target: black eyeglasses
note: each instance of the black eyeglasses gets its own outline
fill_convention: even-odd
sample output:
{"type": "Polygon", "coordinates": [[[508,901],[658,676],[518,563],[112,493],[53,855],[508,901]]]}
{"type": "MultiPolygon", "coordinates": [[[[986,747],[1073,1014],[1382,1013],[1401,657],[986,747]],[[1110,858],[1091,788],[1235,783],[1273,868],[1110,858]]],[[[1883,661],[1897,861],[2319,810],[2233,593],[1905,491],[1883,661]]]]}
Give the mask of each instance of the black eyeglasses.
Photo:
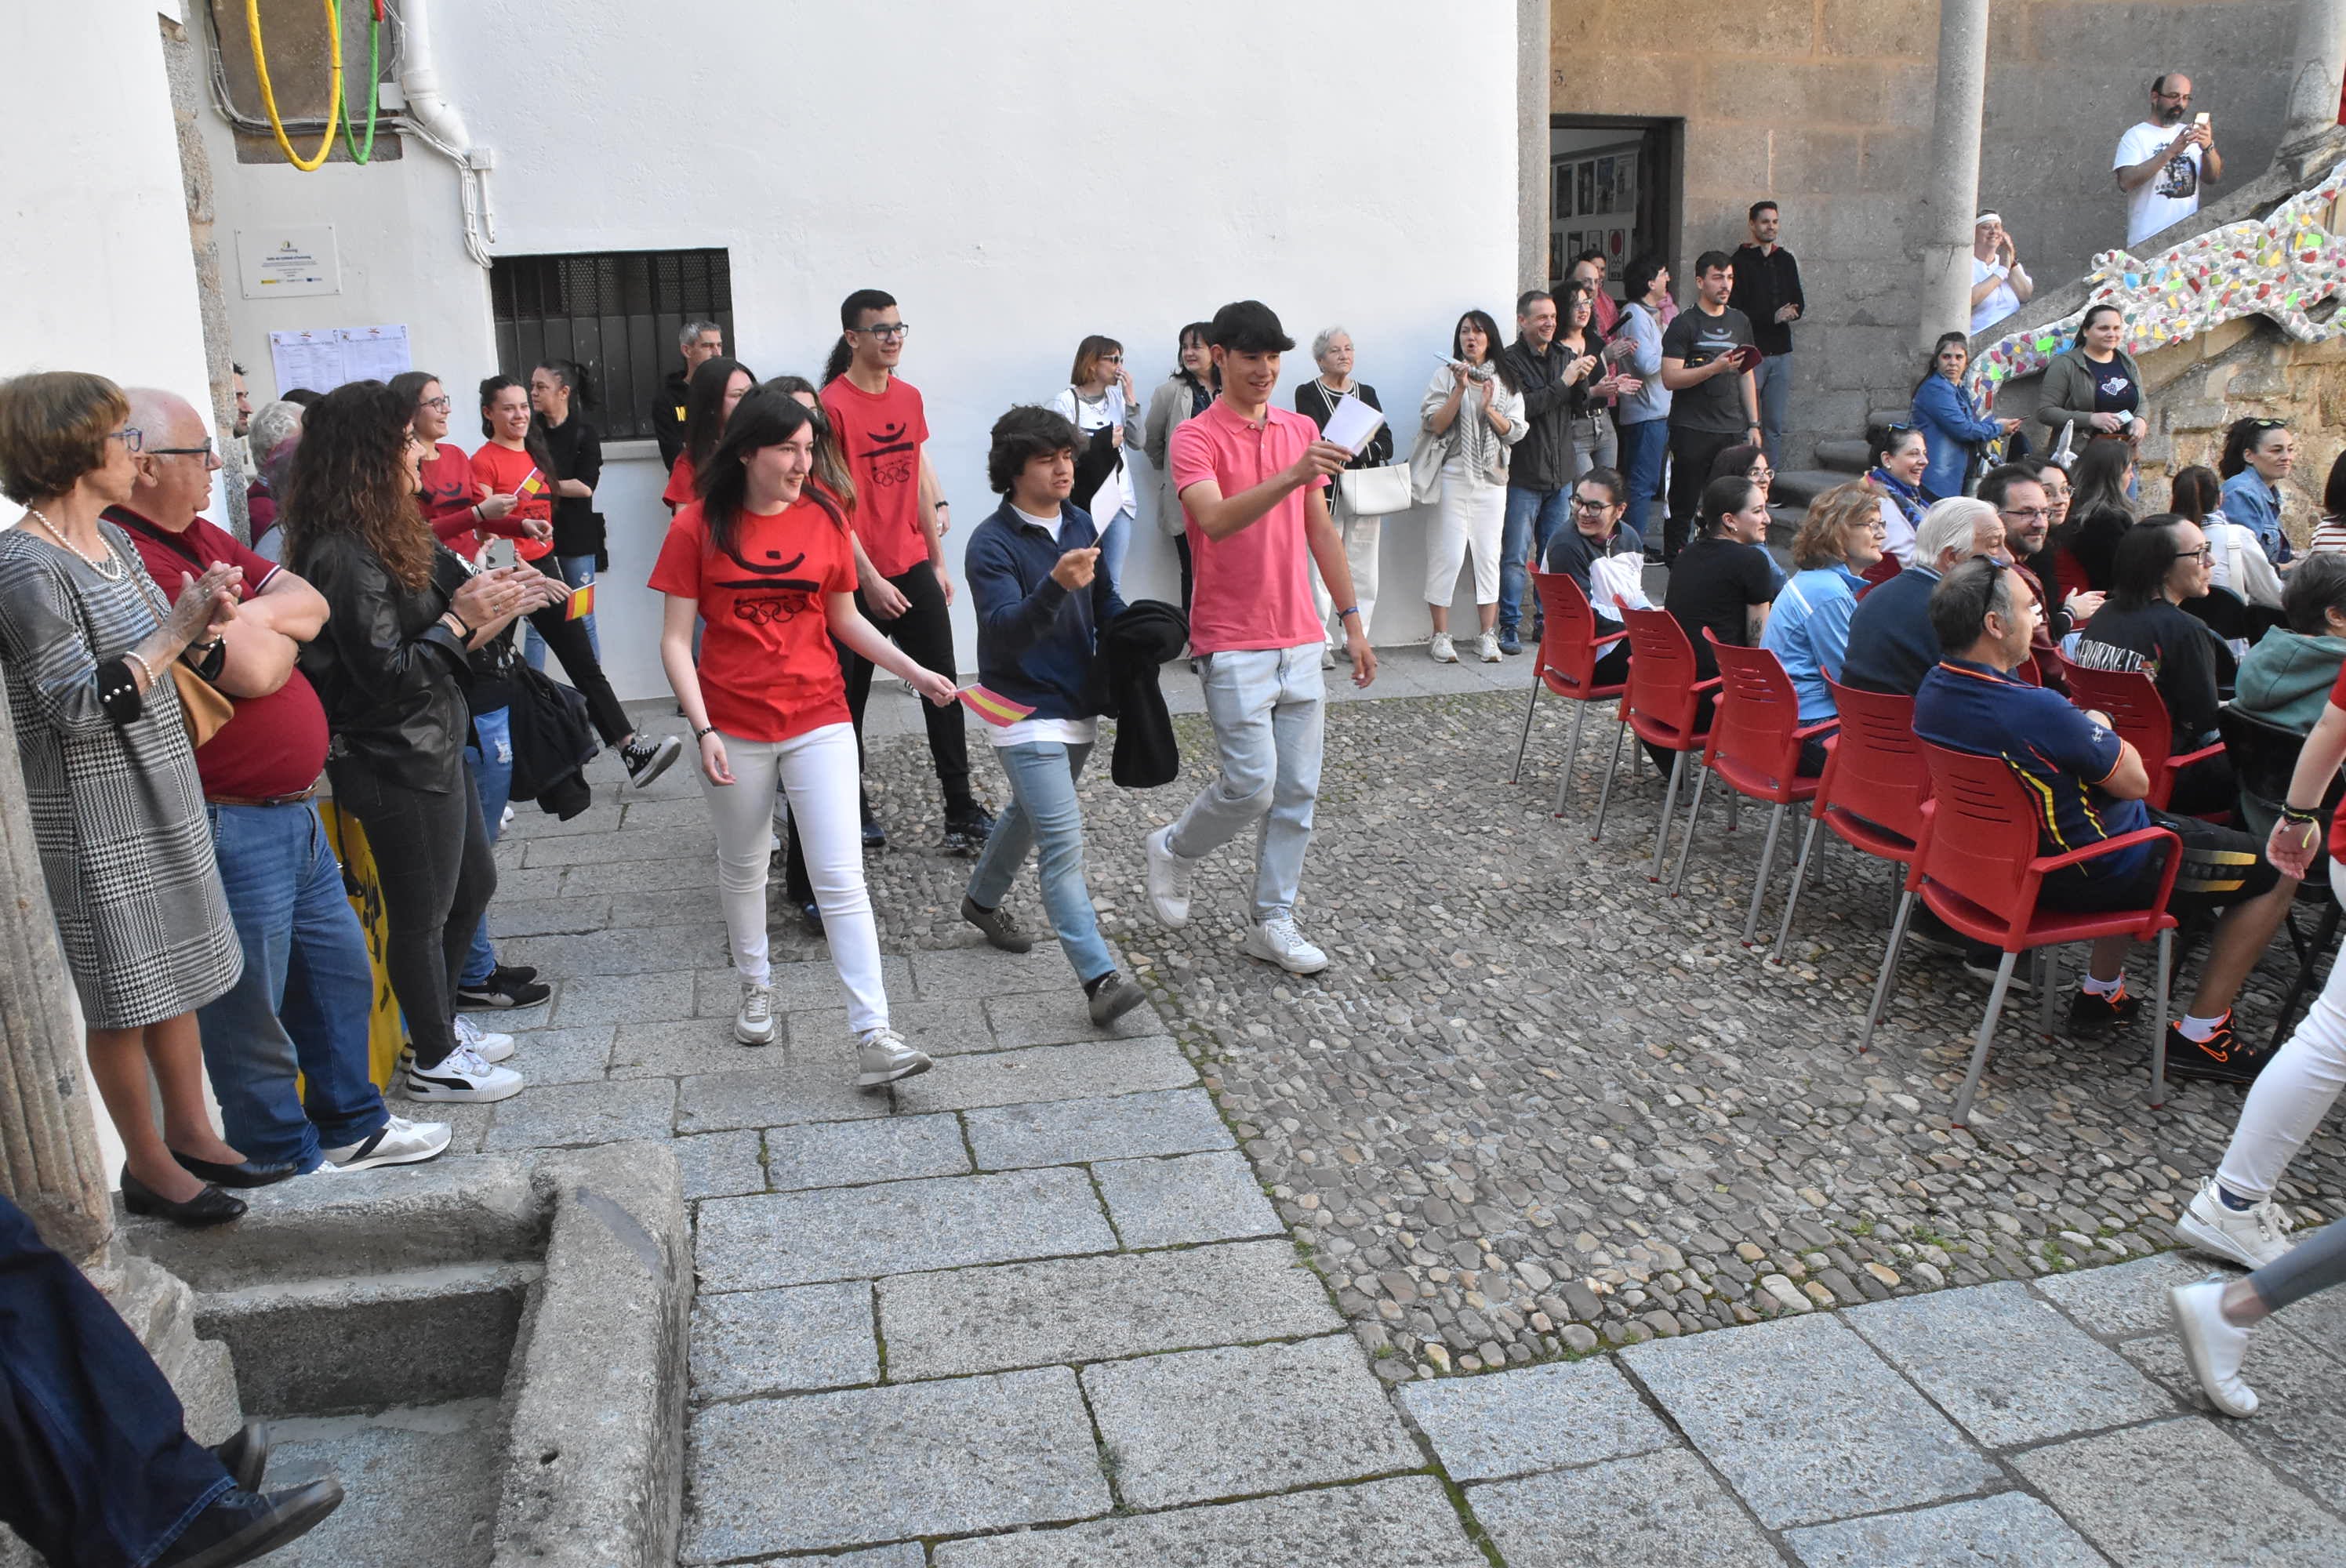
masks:
{"type": "Polygon", "coordinates": [[[872,336],[882,341],[900,341],[909,333],[909,322],[876,324],[866,328],[850,329],[854,332],[872,336]]]}
{"type": "Polygon", "coordinates": [[[2040,521],[2049,521],[2052,514],[2051,508],[2031,508],[2027,509],[2001,509],[2000,515],[2026,522],[2040,521]]]}
{"type": "Polygon", "coordinates": [[[1610,500],[1596,500],[1576,495],[1571,498],[1571,505],[1577,510],[1589,513],[1602,513],[1620,504],[1610,500]]]}
{"type": "Polygon", "coordinates": [[[127,453],[137,455],[143,451],[143,432],[138,428],[126,426],[119,430],[108,433],[104,439],[112,440],[118,439],[124,442],[127,453]]]}
{"type": "MultiPolygon", "coordinates": [[[[208,437],[202,445],[194,447],[161,448],[143,448],[144,453],[148,455],[199,455],[209,462],[214,457],[214,445],[208,437]]],[[[138,446],[134,446],[130,449],[136,453],[143,449],[138,446]]]]}
{"type": "Polygon", "coordinates": [[[2177,560],[2195,559],[2203,562],[2212,562],[2213,550],[2210,545],[2205,544],[2196,551],[2176,551],[2171,558],[2177,560]]]}
{"type": "Polygon", "coordinates": [[[435,398],[419,400],[418,407],[445,412],[452,407],[452,399],[444,394],[435,398]]]}

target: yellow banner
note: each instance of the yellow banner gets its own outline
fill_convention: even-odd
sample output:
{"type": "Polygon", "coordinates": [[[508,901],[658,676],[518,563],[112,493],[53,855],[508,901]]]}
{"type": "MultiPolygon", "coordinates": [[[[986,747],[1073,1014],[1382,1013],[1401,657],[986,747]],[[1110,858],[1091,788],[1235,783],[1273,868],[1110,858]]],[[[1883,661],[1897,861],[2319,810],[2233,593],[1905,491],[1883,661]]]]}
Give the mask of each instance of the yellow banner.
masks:
{"type": "Polygon", "coordinates": [[[355,817],[343,817],[332,800],[321,800],[318,809],[327,834],[344,871],[346,886],[357,889],[351,901],[364,930],[373,980],[373,993],[369,1022],[371,1076],[379,1086],[389,1087],[405,1038],[403,1019],[390,983],[386,968],[387,926],[379,880],[362,826],[355,817]]]}

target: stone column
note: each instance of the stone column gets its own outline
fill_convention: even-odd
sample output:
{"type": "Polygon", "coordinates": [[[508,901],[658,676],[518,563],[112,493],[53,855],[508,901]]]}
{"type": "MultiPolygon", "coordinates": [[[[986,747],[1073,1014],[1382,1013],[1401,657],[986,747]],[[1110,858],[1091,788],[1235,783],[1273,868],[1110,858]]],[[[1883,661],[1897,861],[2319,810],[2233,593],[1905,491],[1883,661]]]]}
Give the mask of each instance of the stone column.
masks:
{"type": "Polygon", "coordinates": [[[1518,155],[1517,209],[1518,235],[1518,291],[1547,286],[1550,233],[1551,19],[1548,0],[1518,0],[1517,81],[1518,155]]]}
{"type": "Polygon", "coordinates": [[[2346,0],[2300,0],[2297,41],[2290,57],[2292,64],[2280,147],[2287,150],[2338,125],[2341,82],[2346,76],[2346,0]]]}
{"type": "Polygon", "coordinates": [[[1976,216],[1988,33],[1988,0],[1942,0],[1929,177],[1923,189],[1916,234],[1922,270],[1916,342],[1925,353],[1941,332],[1968,330],[1973,219],[1976,216]]]}

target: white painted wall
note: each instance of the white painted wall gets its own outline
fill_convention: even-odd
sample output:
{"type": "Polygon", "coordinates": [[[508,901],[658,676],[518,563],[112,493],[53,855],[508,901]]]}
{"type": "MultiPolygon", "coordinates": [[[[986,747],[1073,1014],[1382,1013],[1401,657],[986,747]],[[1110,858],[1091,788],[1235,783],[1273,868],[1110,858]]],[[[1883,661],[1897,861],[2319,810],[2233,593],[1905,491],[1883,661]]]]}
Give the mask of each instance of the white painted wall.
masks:
{"type": "MultiPolygon", "coordinates": [[[[441,74],[477,142],[494,150],[495,250],[510,254],[723,245],[732,256],[737,352],[760,372],[814,374],[835,333],[837,300],[857,286],[887,288],[915,327],[903,369],[926,396],[935,463],[957,514],[949,558],[993,505],[983,479],[986,428],[1006,406],[1055,393],[1083,333],[1099,330],[1123,339],[1144,394],[1170,370],[1177,328],[1235,297],[1265,299],[1300,342],[1333,321],[1355,332],[1361,369],[1406,427],[1458,311],[1477,304],[1508,323],[1515,249],[1515,35],[1512,0],[1462,0],[1435,11],[1412,0],[1270,5],[1235,0],[1112,8],[1041,0],[887,0],[825,5],[760,1],[432,0],[441,74]]],[[[410,325],[418,363],[446,375],[454,394],[495,368],[485,279],[459,249],[455,179],[445,162],[411,140],[400,163],[311,173],[236,163],[225,124],[209,122],[224,251],[239,228],[332,221],[340,232],[342,296],[228,303],[240,354],[265,393],[270,330],[398,321],[410,325]]],[[[659,694],[653,596],[642,587],[665,519],[656,456],[607,465],[599,502],[612,526],[612,570],[597,600],[607,667],[623,697],[659,694]]],[[[1388,522],[1376,641],[1423,636],[1423,523],[1388,522]]],[[[1127,596],[1178,596],[1172,545],[1146,518],[1127,568],[1127,596]]],[[[964,604],[956,607],[965,659],[973,647],[964,604]]],[[[1312,373],[1299,350],[1288,382],[1312,373]]]]}

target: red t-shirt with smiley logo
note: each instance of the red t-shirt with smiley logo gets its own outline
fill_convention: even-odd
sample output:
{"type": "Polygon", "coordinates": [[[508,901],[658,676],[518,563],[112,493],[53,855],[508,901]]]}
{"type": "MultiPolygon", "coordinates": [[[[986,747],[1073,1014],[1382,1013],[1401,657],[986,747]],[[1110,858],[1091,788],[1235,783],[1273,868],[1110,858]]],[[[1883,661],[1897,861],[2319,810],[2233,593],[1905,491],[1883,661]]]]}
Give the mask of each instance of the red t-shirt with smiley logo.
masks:
{"type": "Polygon", "coordinates": [[[895,577],[929,560],[928,545],[919,521],[920,448],[928,437],[923,398],[914,387],[892,375],[884,392],[875,395],[861,392],[843,374],[822,389],[819,399],[837,437],[858,491],[852,525],[875,569],[883,576],[895,577]]]}
{"type": "Polygon", "coordinates": [[[709,724],[729,737],[777,743],[851,718],[822,595],[854,592],[856,577],[849,536],[821,505],[804,496],[776,514],[740,514],[736,534],[739,559],[712,548],[701,503],[688,503],[675,514],[648,583],[653,590],[697,599],[706,626],[698,669],[709,724]]]}

